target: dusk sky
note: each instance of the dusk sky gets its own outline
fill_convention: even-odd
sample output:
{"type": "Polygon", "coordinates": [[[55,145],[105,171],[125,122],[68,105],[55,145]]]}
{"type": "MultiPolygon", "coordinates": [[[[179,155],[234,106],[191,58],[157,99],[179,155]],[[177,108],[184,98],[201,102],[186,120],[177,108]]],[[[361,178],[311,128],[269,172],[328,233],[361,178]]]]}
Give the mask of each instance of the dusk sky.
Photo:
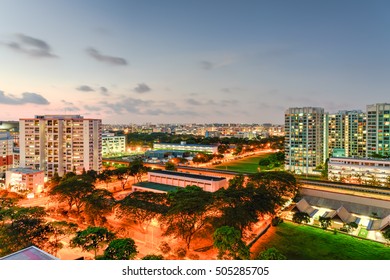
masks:
{"type": "Polygon", "coordinates": [[[146,0],[142,1],[56,0],[0,0],[0,120],[15,120],[40,114],[76,114],[102,119],[104,123],[207,123],[216,122],[229,123],[284,123],[284,110],[289,107],[318,106],[329,112],[335,112],[342,109],[364,109],[367,104],[390,102],[390,1],[328,0],[324,1],[302,0],[235,1],[223,0],[146,0]]]}

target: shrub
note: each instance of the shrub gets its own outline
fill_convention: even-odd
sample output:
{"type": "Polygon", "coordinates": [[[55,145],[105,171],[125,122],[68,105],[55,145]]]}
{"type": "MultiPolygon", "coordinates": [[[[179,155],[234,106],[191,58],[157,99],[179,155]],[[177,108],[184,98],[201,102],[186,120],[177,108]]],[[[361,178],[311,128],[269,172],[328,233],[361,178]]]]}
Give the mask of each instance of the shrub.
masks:
{"type": "Polygon", "coordinates": [[[186,256],[187,252],[188,251],[184,248],[178,248],[176,251],[177,256],[180,258],[184,258],[186,256]]]}
{"type": "Polygon", "coordinates": [[[171,248],[168,243],[163,241],[162,243],[161,241],[159,248],[163,254],[166,254],[170,252],[171,250],[171,248]]]}

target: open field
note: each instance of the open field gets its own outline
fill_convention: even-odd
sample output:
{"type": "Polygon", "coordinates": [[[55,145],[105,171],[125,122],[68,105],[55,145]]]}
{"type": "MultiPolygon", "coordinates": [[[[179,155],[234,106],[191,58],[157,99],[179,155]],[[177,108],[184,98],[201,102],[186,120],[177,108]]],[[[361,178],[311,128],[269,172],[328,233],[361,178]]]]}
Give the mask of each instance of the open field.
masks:
{"type": "Polygon", "coordinates": [[[271,154],[267,154],[259,155],[236,160],[218,165],[214,166],[216,169],[232,171],[244,173],[254,173],[258,172],[259,162],[260,159],[268,156],[271,154]]]}
{"type": "Polygon", "coordinates": [[[390,247],[370,240],[365,240],[339,233],[335,234],[332,232],[308,226],[298,225],[289,222],[285,222],[275,227],[271,227],[266,234],[262,236],[251,251],[254,253],[254,258],[260,252],[268,248],[275,247],[290,260],[390,260],[390,247]]]}

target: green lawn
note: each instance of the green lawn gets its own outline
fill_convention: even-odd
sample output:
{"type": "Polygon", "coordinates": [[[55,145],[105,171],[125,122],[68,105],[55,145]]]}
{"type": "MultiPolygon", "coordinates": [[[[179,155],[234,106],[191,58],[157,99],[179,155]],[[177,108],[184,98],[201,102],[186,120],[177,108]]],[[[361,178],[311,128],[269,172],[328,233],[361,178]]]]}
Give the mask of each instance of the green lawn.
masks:
{"type": "Polygon", "coordinates": [[[302,225],[298,225],[288,222],[278,225],[274,235],[270,237],[270,242],[266,244],[266,248],[275,247],[290,260],[367,260],[390,260],[390,247],[376,242],[361,239],[339,233],[335,234],[331,232],[320,229],[302,225]]]}
{"type": "Polygon", "coordinates": [[[219,165],[214,166],[214,168],[223,170],[234,171],[244,173],[254,173],[258,172],[259,162],[260,158],[263,158],[268,156],[270,154],[263,154],[265,155],[249,157],[233,161],[219,165]]]}
{"type": "Polygon", "coordinates": [[[358,234],[359,237],[366,238],[368,234],[368,232],[365,228],[361,228],[358,234]]]}

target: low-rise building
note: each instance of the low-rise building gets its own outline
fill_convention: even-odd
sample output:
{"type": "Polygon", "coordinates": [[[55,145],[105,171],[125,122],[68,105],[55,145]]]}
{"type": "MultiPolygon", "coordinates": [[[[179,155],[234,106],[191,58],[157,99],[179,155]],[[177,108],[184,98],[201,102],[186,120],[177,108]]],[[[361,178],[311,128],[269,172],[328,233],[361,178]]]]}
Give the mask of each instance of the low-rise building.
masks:
{"type": "Polygon", "coordinates": [[[329,159],[328,166],[328,179],[336,181],[343,181],[343,182],[360,184],[367,183],[371,184],[384,185],[390,183],[390,160],[380,159],[364,158],[366,159],[352,158],[333,157],[329,159]]]}
{"type": "Polygon", "coordinates": [[[221,188],[227,188],[228,184],[226,178],[221,177],[209,176],[194,174],[173,171],[163,170],[155,170],[148,172],[148,182],[143,183],[153,183],[148,185],[138,183],[133,185],[133,191],[140,190],[146,190],[153,191],[154,184],[158,184],[157,192],[166,192],[170,190],[175,187],[185,187],[189,185],[194,185],[199,187],[206,191],[210,192],[214,192],[221,188]],[[164,188],[160,186],[162,185],[167,186],[172,188],[164,188]]]}
{"type": "Polygon", "coordinates": [[[156,150],[168,150],[187,151],[198,152],[213,153],[217,153],[218,149],[218,146],[214,145],[210,145],[192,144],[188,144],[184,141],[183,140],[180,144],[174,143],[154,143],[152,147],[156,150]]]}
{"type": "Polygon", "coordinates": [[[37,170],[26,168],[12,168],[6,172],[6,188],[11,191],[18,192],[26,192],[36,194],[42,193],[44,186],[44,179],[45,175],[43,170],[37,170]]]}

